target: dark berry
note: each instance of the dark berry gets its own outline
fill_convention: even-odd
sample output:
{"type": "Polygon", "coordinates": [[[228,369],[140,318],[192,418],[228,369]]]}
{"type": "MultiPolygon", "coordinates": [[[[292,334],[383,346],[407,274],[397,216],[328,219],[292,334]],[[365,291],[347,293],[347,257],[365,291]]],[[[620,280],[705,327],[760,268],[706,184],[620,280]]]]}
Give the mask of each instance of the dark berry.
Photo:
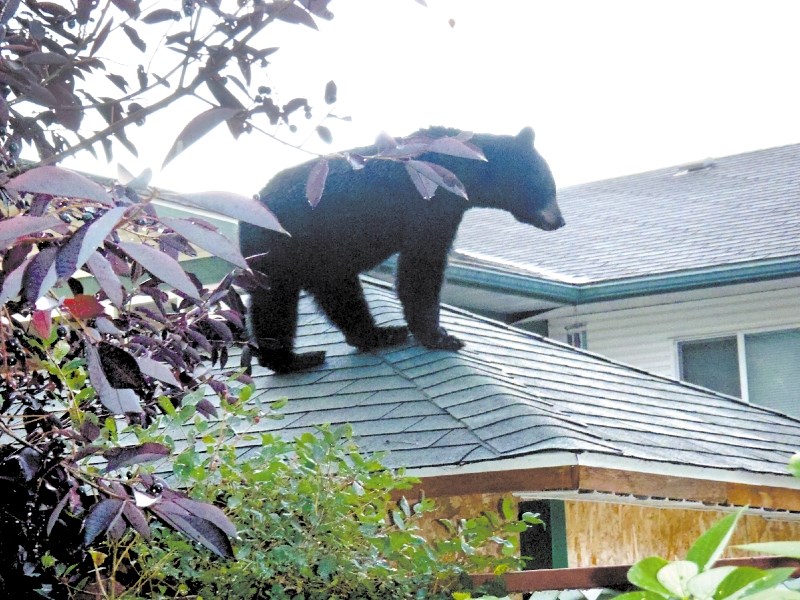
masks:
{"type": "Polygon", "coordinates": [[[56,329],[56,334],[59,339],[63,339],[68,335],[69,331],[67,327],[63,325],[59,325],[56,329]]]}
{"type": "Polygon", "coordinates": [[[12,355],[9,355],[6,357],[6,361],[5,361],[8,366],[13,366],[17,364],[18,360],[16,356],[12,355]]]}
{"type": "Polygon", "coordinates": [[[59,217],[64,223],[71,223],[72,219],[69,213],[61,213],[60,212],[59,217]]]}
{"type": "Polygon", "coordinates": [[[258,89],[258,93],[263,95],[267,95],[271,94],[271,88],[264,86],[260,86],[258,89]]]}
{"type": "Polygon", "coordinates": [[[155,495],[159,495],[161,494],[163,490],[163,486],[161,483],[157,482],[153,483],[149,490],[151,494],[155,495]]]}

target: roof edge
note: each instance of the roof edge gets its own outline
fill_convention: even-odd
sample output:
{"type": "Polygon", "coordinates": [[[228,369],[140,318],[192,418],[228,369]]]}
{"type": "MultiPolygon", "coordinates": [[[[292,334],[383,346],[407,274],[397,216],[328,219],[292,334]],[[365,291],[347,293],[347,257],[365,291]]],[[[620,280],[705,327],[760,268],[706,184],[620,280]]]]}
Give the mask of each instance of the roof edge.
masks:
{"type": "Polygon", "coordinates": [[[408,473],[421,478],[420,488],[430,497],[482,493],[521,494],[536,492],[601,493],[680,501],[691,501],[717,505],[746,506],[774,511],[800,511],[800,480],[789,475],[767,474],[659,462],[593,453],[556,452],[437,468],[408,469],[408,473]]]}
{"type": "Polygon", "coordinates": [[[491,290],[526,295],[562,304],[584,304],[593,302],[623,299],[656,294],[792,277],[800,275],[800,256],[742,263],[612,280],[577,283],[570,283],[534,276],[529,273],[515,272],[462,263],[448,265],[446,278],[448,282],[491,290]]]}

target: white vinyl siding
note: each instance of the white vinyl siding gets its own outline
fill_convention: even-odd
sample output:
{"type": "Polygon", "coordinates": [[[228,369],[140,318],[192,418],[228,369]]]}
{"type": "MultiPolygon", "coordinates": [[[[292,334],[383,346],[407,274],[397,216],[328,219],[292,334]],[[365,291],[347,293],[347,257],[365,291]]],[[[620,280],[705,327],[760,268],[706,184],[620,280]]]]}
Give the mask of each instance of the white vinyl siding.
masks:
{"type": "Polygon", "coordinates": [[[613,302],[608,302],[557,309],[548,321],[550,337],[566,342],[566,332],[578,322],[585,326],[589,351],[654,373],[676,378],[680,376],[678,350],[678,341],[699,340],[790,329],[800,327],[800,280],[795,279],[787,281],[724,287],[707,290],[613,302]],[[714,297],[700,298],[703,293],[714,297]]]}

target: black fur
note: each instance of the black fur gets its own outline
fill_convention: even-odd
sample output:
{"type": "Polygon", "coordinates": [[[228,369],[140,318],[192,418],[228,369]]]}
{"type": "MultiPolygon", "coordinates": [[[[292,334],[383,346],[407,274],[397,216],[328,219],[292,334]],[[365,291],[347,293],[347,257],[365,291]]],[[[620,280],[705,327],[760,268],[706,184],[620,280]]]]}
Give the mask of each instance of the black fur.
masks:
{"type": "MultiPolygon", "coordinates": [[[[463,344],[439,326],[439,298],[448,252],[465,211],[472,206],[491,207],[510,211],[518,220],[547,230],[559,228],[564,223],[557,205],[555,184],[546,162],[533,148],[534,131],[527,127],[516,136],[474,135],[469,142],[481,148],[489,162],[431,153],[419,158],[440,164],[456,174],[468,191],[469,201],[440,188],[431,200],[422,199],[401,163],[383,160],[369,161],[363,169],[354,170],[343,160],[332,161],[323,196],[316,208],[311,207],[305,197],[306,180],[313,161],[281,172],[262,191],[261,200],[272,210],[291,237],[244,223],[240,227],[240,247],[245,257],[267,253],[251,261],[253,267],[269,276],[270,289],[254,291],[249,312],[253,337],[258,347],[259,363],[281,373],[314,367],[324,361],[324,352],[293,353],[299,295],[302,289],[311,293],[334,324],[342,330],[348,343],[364,351],[403,343],[409,330],[425,347],[458,350],[463,344]],[[370,313],[357,277],[399,251],[397,291],[409,327],[377,327],[370,313]]],[[[458,131],[439,129],[422,132],[430,136],[453,135],[458,131]]],[[[371,155],[378,151],[373,147],[353,150],[356,154],[371,155]]]]}

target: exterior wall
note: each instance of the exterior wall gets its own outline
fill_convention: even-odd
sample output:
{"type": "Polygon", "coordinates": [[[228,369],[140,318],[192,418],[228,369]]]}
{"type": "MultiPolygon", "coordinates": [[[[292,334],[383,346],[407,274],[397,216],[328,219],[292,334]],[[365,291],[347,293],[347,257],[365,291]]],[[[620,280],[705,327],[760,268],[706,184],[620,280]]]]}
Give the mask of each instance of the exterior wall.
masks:
{"type": "MultiPolygon", "coordinates": [[[[565,501],[568,563],[570,567],[603,566],[630,564],[648,556],[657,555],[669,560],[682,559],[695,540],[726,513],[709,510],[688,510],[602,502],[565,501]]],[[[754,515],[745,515],[739,522],[730,545],[769,541],[800,540],[800,521],[769,519],[754,515]]],[[[752,556],[752,554],[729,549],[725,556],[752,556]]]]}
{"type": "MultiPolygon", "coordinates": [[[[567,567],[607,566],[630,564],[649,556],[657,555],[669,560],[682,559],[697,538],[727,513],[721,511],[656,507],[643,505],[579,500],[566,500],[564,504],[567,567]]],[[[759,515],[746,515],[740,520],[725,556],[752,556],[752,554],[734,550],[730,546],[746,543],[789,540],[800,540],[800,519],[765,518],[759,515]]],[[[422,526],[425,535],[440,536],[445,530],[436,520],[441,518],[454,519],[478,516],[485,510],[498,510],[504,495],[494,494],[473,494],[435,498],[438,510],[427,518],[422,526]]],[[[553,545],[562,545],[562,540],[553,539],[553,545]]]]}
{"type": "Polygon", "coordinates": [[[800,327],[800,279],[733,286],[620,301],[585,305],[553,311],[548,318],[550,337],[565,342],[568,328],[578,323],[586,324],[588,350],[653,373],[671,377],[678,377],[676,342],[680,340],[763,330],[800,327]]]}

